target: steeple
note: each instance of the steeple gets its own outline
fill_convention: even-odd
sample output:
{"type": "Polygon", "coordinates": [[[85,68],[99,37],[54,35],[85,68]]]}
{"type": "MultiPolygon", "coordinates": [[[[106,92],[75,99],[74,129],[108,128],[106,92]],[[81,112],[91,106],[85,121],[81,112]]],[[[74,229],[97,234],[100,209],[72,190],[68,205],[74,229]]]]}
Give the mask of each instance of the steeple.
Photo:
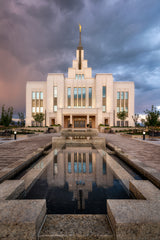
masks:
{"type": "Polygon", "coordinates": [[[77,50],[83,50],[83,48],[81,44],[81,25],[79,23],[79,47],[78,45],[77,50]]]}
{"type": "Polygon", "coordinates": [[[78,45],[77,49],[79,52],[79,57],[78,68],[81,69],[82,68],[81,57],[81,50],[83,50],[83,48],[81,44],[81,26],[79,23],[79,47],[78,45]]]}

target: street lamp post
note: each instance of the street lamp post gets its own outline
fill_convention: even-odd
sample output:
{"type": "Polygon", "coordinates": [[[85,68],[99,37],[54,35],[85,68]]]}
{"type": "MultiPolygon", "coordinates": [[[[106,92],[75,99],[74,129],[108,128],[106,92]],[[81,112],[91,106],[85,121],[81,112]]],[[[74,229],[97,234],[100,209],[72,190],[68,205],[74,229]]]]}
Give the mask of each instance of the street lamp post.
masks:
{"type": "Polygon", "coordinates": [[[143,140],[145,140],[145,131],[143,131],[143,140]]]}
{"type": "Polygon", "coordinates": [[[15,130],[14,132],[14,140],[16,140],[16,136],[17,132],[15,130]]]}

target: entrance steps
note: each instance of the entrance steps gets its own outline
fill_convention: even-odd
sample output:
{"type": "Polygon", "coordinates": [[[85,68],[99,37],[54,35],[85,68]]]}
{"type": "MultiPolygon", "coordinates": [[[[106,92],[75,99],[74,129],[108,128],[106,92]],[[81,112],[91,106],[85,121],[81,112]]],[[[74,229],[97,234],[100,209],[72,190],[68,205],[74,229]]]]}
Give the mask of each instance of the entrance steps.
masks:
{"type": "Polygon", "coordinates": [[[81,239],[88,240],[104,240],[102,239],[109,240],[113,240],[113,234],[111,229],[107,218],[106,215],[67,215],[69,214],[63,215],[56,214],[52,215],[47,215],[43,226],[39,234],[39,240],[58,240],[62,239],[69,240],[77,240],[81,239]]]}

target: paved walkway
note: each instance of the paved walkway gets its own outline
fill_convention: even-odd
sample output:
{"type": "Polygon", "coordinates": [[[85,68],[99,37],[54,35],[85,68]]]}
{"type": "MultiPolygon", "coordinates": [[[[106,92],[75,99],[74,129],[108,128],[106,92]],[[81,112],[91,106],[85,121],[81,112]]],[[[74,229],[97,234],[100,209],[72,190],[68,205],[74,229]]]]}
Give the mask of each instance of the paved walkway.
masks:
{"type": "Polygon", "coordinates": [[[54,134],[42,134],[26,138],[26,139],[15,141],[5,143],[0,145],[0,170],[19,160],[23,158],[25,158],[30,154],[34,152],[39,148],[43,147],[44,145],[49,143],[52,141],[52,137],[57,135],[56,133],[54,134]]]}
{"type": "Polygon", "coordinates": [[[121,150],[130,156],[132,156],[141,161],[146,165],[159,171],[160,171],[160,145],[151,144],[150,145],[148,140],[148,142],[142,141],[138,141],[134,139],[129,138],[125,136],[114,134],[109,134],[99,133],[99,136],[107,138],[106,139],[106,141],[120,148],[121,148],[121,150]]]}

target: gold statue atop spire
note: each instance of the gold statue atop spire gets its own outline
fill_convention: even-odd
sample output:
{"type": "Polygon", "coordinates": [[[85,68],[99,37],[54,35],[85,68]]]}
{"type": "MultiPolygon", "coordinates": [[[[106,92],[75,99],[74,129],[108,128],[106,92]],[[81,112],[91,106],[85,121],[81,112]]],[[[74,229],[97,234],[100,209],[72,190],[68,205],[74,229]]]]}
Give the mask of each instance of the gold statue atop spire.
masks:
{"type": "Polygon", "coordinates": [[[81,24],[79,24],[79,32],[81,32],[81,24]]]}

